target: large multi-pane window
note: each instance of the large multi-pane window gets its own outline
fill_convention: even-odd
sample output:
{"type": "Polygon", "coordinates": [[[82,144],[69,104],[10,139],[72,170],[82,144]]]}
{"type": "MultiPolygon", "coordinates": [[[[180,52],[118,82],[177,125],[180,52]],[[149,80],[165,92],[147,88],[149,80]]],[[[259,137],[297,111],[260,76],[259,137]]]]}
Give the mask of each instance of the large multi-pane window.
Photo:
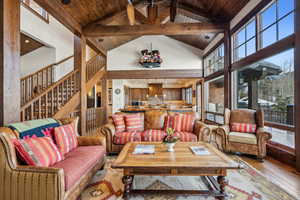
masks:
{"type": "Polygon", "coordinates": [[[259,49],[264,48],[294,33],[294,16],[295,4],[294,0],[273,0],[269,5],[260,12],[252,19],[238,30],[237,32],[233,34],[233,62],[235,62],[254,53],[259,49]]]}
{"type": "Polygon", "coordinates": [[[217,78],[210,81],[205,82],[205,99],[206,115],[206,119],[213,121],[222,125],[223,121],[224,105],[224,76],[222,76],[217,78]]]}
{"type": "MultiPolygon", "coordinates": [[[[265,120],[268,122],[290,126],[294,126],[294,104],[295,106],[294,97],[294,49],[290,49],[266,59],[260,61],[233,72],[233,104],[235,108],[245,108],[256,109],[260,108],[264,110],[265,120]]],[[[274,134],[273,140],[288,146],[292,146],[294,143],[290,136],[291,132],[285,131],[279,131],[278,129],[274,129],[271,134],[274,134]]]]}
{"type": "Polygon", "coordinates": [[[275,0],[267,7],[259,13],[259,29],[260,41],[259,39],[260,48],[266,47],[294,33],[294,4],[295,4],[294,0],[275,0]]]}
{"type": "Polygon", "coordinates": [[[235,34],[234,33],[233,40],[233,60],[236,61],[240,60],[240,59],[250,55],[256,52],[256,23],[255,19],[251,19],[250,22],[245,25],[235,34]]]}
{"type": "Polygon", "coordinates": [[[205,58],[204,59],[204,75],[205,77],[216,72],[221,70],[224,69],[224,44],[222,44],[217,48],[205,58]]]}

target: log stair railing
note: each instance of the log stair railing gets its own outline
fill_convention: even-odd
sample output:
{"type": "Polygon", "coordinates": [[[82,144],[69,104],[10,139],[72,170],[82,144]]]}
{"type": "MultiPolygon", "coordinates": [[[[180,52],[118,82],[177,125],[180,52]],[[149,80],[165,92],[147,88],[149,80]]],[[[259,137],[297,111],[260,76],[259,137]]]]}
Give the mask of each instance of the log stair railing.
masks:
{"type": "Polygon", "coordinates": [[[36,72],[21,78],[21,106],[23,106],[37,96],[42,93],[48,88],[54,84],[55,82],[54,75],[55,77],[55,70],[57,66],[63,65],[73,59],[73,55],[68,57],[58,62],[45,67],[41,69],[36,72]]]}
{"type": "MultiPolygon", "coordinates": [[[[75,110],[79,104],[80,100],[80,75],[78,70],[74,70],[68,74],[58,81],[54,83],[38,95],[37,95],[30,100],[21,107],[21,121],[25,121],[29,120],[45,118],[50,117],[63,117],[75,110]]],[[[105,58],[98,55],[91,59],[87,62],[86,73],[89,78],[86,83],[87,89],[91,89],[101,78],[105,72],[105,58]]]]}

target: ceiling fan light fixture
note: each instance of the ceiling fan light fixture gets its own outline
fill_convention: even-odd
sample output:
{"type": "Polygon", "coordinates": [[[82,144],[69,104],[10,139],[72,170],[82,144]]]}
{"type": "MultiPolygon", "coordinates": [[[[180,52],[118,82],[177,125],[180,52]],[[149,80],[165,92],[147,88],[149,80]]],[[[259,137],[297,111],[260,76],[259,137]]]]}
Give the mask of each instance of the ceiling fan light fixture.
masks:
{"type": "Polygon", "coordinates": [[[71,0],[61,0],[62,4],[63,4],[67,5],[71,3],[71,0]]]}
{"type": "Polygon", "coordinates": [[[204,37],[207,41],[208,39],[209,41],[210,37],[209,35],[205,35],[204,37]]]}

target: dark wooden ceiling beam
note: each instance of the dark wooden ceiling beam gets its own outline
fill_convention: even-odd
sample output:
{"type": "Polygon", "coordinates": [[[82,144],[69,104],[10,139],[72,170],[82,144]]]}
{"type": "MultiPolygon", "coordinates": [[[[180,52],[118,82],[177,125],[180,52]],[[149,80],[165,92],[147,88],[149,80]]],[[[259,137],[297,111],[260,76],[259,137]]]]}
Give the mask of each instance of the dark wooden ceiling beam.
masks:
{"type": "Polygon", "coordinates": [[[170,14],[170,20],[171,22],[175,22],[175,19],[177,14],[178,0],[173,0],[171,1],[170,14]]]}
{"type": "Polygon", "coordinates": [[[148,22],[148,20],[146,16],[138,10],[136,8],[135,11],[135,15],[136,21],[137,21],[142,24],[147,24],[148,22]]]}
{"type": "Polygon", "coordinates": [[[86,37],[99,37],[112,36],[145,35],[190,35],[215,32],[216,33],[223,32],[225,28],[224,24],[200,23],[184,23],[180,24],[171,23],[167,24],[156,24],[150,25],[146,24],[142,25],[136,25],[132,26],[128,25],[112,26],[106,26],[95,24],[84,28],[83,32],[86,37]]]}

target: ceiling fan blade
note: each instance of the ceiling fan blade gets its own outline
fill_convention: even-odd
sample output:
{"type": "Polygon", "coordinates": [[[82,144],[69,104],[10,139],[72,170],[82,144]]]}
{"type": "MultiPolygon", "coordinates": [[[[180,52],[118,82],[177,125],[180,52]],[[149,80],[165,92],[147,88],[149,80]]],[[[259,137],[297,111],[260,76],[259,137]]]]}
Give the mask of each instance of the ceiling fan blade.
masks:
{"type": "Polygon", "coordinates": [[[135,9],[132,3],[131,2],[130,0],[129,3],[127,6],[127,14],[130,26],[131,25],[135,25],[135,9]]]}

